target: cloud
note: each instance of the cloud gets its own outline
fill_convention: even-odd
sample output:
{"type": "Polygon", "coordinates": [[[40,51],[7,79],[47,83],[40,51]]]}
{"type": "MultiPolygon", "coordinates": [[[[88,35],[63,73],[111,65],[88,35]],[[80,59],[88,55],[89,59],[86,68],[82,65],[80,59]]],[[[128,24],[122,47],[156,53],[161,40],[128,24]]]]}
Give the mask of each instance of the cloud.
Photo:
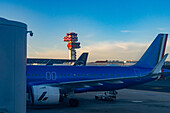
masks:
{"type": "MultiPolygon", "coordinates": [[[[129,42],[110,42],[104,41],[106,42],[98,42],[87,46],[83,46],[83,47],[77,50],[77,56],[79,56],[84,52],[89,52],[89,56],[88,61],[105,60],[117,60],[115,59],[124,60],[138,60],[138,59],[142,54],[148,45],[148,44],[139,43],[129,42]]],[[[30,46],[28,46],[28,57],[39,58],[49,58],[64,59],[68,59],[69,55],[69,54],[68,50],[58,50],[55,48],[41,48],[41,51],[38,52],[30,46]]]]}
{"type": "Polygon", "coordinates": [[[64,59],[68,59],[68,53],[70,53],[66,50],[67,51],[62,50],[58,50],[55,48],[44,48],[46,47],[40,49],[42,50],[38,52],[38,55],[36,51],[34,51],[36,50],[32,48],[28,48],[28,52],[27,57],[38,58],[49,58],[64,59]]]}
{"type": "Polygon", "coordinates": [[[121,30],[120,32],[126,33],[131,32],[133,31],[127,30],[121,30]]]}
{"type": "Polygon", "coordinates": [[[129,42],[97,42],[99,43],[94,43],[96,44],[86,46],[79,50],[77,51],[80,53],[84,52],[85,51],[89,52],[89,59],[88,61],[105,60],[117,60],[115,59],[124,60],[138,60],[144,52],[148,46],[148,44],[141,43],[129,42]]]}
{"type": "Polygon", "coordinates": [[[39,55],[39,52],[32,47],[32,46],[28,44],[27,47],[28,45],[28,49],[31,49],[34,54],[39,55]]]}
{"type": "Polygon", "coordinates": [[[90,33],[92,34],[88,34],[83,37],[90,38],[94,37],[94,34],[90,33]]]}
{"type": "Polygon", "coordinates": [[[69,32],[76,32],[76,30],[74,29],[69,29],[69,32]]]}
{"type": "MultiPolygon", "coordinates": [[[[84,52],[89,52],[88,62],[99,60],[138,60],[143,54],[148,47],[149,45],[150,44],[131,42],[122,42],[106,41],[104,42],[96,42],[92,44],[88,45],[82,45],[82,48],[78,49],[77,52],[77,57],[78,57],[84,52]]],[[[50,48],[41,48],[41,51],[37,51],[29,46],[28,51],[28,57],[39,58],[49,58],[64,59],[68,59],[69,57],[69,52],[67,49],[57,50],[56,47],[50,48]]],[[[170,46],[167,45],[167,49],[166,52],[170,52],[170,46]]]]}
{"type": "Polygon", "coordinates": [[[162,31],[166,30],[166,28],[160,28],[162,27],[158,28],[157,29],[157,30],[162,31]]]}

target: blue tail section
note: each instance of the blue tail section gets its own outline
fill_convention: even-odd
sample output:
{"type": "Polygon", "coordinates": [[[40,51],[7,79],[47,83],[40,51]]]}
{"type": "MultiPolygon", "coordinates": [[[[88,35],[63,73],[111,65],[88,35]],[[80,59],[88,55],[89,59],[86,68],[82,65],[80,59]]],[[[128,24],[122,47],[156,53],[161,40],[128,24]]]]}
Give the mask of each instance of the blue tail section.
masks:
{"type": "Polygon", "coordinates": [[[76,60],[73,66],[86,66],[87,59],[88,55],[88,53],[84,53],[77,59],[79,60],[76,60]]]}
{"type": "Polygon", "coordinates": [[[140,59],[134,66],[139,67],[144,67],[151,68],[155,67],[158,62],[163,58],[165,51],[166,45],[168,34],[158,34],[158,35],[149,47],[144,54],[140,59]]]}

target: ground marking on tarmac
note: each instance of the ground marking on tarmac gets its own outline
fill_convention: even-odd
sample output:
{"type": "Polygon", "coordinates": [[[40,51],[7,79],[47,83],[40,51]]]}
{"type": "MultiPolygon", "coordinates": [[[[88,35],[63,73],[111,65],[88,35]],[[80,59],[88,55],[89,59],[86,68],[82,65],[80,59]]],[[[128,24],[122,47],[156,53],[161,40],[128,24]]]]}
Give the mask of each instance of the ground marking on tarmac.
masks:
{"type": "Polygon", "coordinates": [[[160,87],[152,87],[152,89],[163,89],[160,87]]]}
{"type": "Polygon", "coordinates": [[[135,103],[140,103],[144,101],[131,101],[135,103]]]}

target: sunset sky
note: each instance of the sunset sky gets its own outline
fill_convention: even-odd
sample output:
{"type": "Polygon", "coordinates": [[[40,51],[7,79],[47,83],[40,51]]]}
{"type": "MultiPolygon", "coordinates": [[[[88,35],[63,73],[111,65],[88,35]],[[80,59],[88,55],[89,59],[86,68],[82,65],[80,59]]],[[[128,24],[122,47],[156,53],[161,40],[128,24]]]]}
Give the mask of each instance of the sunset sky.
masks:
{"type": "MultiPolygon", "coordinates": [[[[170,34],[170,0],[43,0],[0,0],[0,16],[7,19],[19,21],[26,23],[28,26],[28,30],[32,30],[34,34],[33,38],[28,36],[28,57],[45,58],[68,58],[68,54],[67,43],[63,42],[63,37],[69,32],[74,32],[78,33],[79,40],[81,43],[81,49],[77,50],[78,56],[83,52],[89,52],[89,57],[88,61],[105,60],[117,60],[115,59],[124,60],[138,60],[149,45],[154,39],[158,33],[166,33],[170,34]]],[[[170,52],[170,43],[168,43],[166,52],[170,52]]],[[[170,57],[167,58],[170,60],[170,57]]]]}

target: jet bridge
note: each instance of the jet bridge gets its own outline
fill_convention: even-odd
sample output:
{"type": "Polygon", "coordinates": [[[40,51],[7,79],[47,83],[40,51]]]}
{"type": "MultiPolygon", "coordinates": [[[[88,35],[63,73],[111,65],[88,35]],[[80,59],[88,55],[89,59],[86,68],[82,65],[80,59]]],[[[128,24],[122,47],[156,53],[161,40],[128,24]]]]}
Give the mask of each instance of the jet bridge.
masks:
{"type": "Polygon", "coordinates": [[[27,58],[27,64],[30,65],[34,64],[35,63],[43,65],[48,65],[59,64],[68,63],[72,63],[76,61],[76,60],[62,59],[49,59],[35,58],[27,58]]]}
{"type": "Polygon", "coordinates": [[[14,21],[12,21],[2,18],[0,18],[0,74],[0,92],[1,90],[0,97],[0,113],[26,113],[26,64],[26,47],[27,25],[23,23],[14,21]]]}

